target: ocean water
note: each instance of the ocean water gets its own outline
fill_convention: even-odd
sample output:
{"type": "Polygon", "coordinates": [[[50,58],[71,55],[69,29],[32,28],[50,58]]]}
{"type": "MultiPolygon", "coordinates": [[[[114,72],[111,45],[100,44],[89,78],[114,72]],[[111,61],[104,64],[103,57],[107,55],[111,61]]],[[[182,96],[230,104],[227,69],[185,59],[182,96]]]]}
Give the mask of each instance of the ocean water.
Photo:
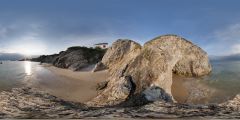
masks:
{"type": "MultiPolygon", "coordinates": [[[[220,61],[216,62],[212,62],[213,71],[210,75],[198,78],[181,78],[175,79],[172,87],[172,91],[175,99],[180,102],[185,102],[189,97],[189,93],[193,94],[208,97],[203,99],[197,98],[194,103],[218,103],[223,102],[229,99],[232,99],[236,94],[240,93],[240,61],[220,61]],[[204,90],[198,93],[198,90],[196,91],[197,88],[204,88],[204,90]]],[[[4,90],[11,90],[12,88],[19,87],[25,85],[26,81],[35,81],[39,84],[49,88],[54,87],[59,88],[57,87],[63,88],[55,83],[59,82],[65,84],[68,79],[54,74],[52,72],[35,62],[19,61],[3,61],[3,64],[0,64],[0,92],[4,90]]],[[[53,90],[58,90],[57,88],[53,90]]]]}
{"type": "Polygon", "coordinates": [[[213,69],[212,73],[208,76],[203,78],[203,83],[207,85],[212,88],[216,89],[217,93],[217,95],[213,98],[211,99],[214,101],[224,101],[230,99],[231,99],[237,95],[235,94],[240,94],[240,61],[219,61],[215,62],[212,62],[213,69]]]}
{"type": "Polygon", "coordinates": [[[15,87],[19,87],[23,85],[25,80],[31,77],[31,76],[35,69],[38,64],[38,63],[33,62],[21,61],[3,61],[3,64],[0,64],[0,91],[7,90],[9,90],[15,87]]]}
{"type": "Polygon", "coordinates": [[[212,67],[212,71],[210,75],[197,78],[195,78],[173,77],[173,78],[172,92],[176,101],[183,103],[187,102],[196,103],[221,103],[233,98],[238,94],[240,94],[240,61],[211,61],[212,67]],[[192,98],[190,101],[187,99],[192,98]]]}

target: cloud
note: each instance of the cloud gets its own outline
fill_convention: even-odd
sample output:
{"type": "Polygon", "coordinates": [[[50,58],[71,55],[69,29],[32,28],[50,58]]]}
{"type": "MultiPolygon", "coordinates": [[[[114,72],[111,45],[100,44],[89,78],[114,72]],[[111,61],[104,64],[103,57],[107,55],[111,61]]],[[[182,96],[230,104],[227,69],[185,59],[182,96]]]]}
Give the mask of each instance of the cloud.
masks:
{"type": "Polygon", "coordinates": [[[115,31],[110,28],[98,25],[98,26],[93,24],[87,25],[76,24],[74,25],[68,25],[61,23],[56,23],[58,22],[52,24],[43,22],[15,22],[15,23],[0,25],[0,51],[3,52],[11,52],[11,53],[15,52],[19,53],[23,52],[29,54],[49,54],[56,53],[67,48],[71,46],[87,46],[91,47],[94,44],[100,42],[106,42],[110,43],[118,38],[119,38],[115,31]]]}
{"type": "Polygon", "coordinates": [[[231,53],[234,54],[239,54],[240,52],[240,44],[236,44],[232,46],[231,49],[231,53]]]}
{"type": "Polygon", "coordinates": [[[216,55],[224,55],[235,54],[240,53],[240,23],[235,23],[237,24],[232,24],[222,28],[222,29],[217,30],[213,32],[213,36],[208,38],[211,40],[209,40],[208,45],[206,45],[207,50],[211,52],[211,54],[216,55]]]}
{"type": "Polygon", "coordinates": [[[26,34],[20,37],[16,40],[8,43],[9,45],[3,49],[9,53],[20,53],[28,55],[38,55],[43,53],[46,52],[47,47],[45,43],[40,39],[39,38],[37,33],[30,33],[26,34]]]}
{"type": "Polygon", "coordinates": [[[230,43],[240,42],[240,23],[236,23],[238,24],[234,24],[229,26],[224,29],[217,31],[215,33],[216,38],[224,42],[232,42],[230,43]]]}

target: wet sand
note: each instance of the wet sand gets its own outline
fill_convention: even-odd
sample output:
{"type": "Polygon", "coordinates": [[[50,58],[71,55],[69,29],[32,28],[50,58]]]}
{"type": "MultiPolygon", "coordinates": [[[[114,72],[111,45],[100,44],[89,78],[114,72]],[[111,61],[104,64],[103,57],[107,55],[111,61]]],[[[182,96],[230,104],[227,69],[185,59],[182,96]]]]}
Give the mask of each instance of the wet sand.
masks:
{"type": "Polygon", "coordinates": [[[84,102],[88,101],[97,96],[97,92],[96,88],[97,84],[106,80],[108,76],[108,72],[107,70],[98,72],[84,71],[76,72],[70,71],[72,70],[58,68],[50,65],[42,65],[41,71],[43,71],[42,69],[46,69],[41,74],[36,75],[35,81],[34,81],[32,85],[45,91],[50,94],[58,97],[68,101],[80,102],[84,102]]]}
{"type": "MultiPolygon", "coordinates": [[[[86,68],[82,71],[78,72],[65,69],[58,68],[48,64],[44,64],[37,68],[40,68],[34,73],[38,74],[32,79],[33,86],[40,89],[45,91],[50,94],[68,101],[81,102],[86,102],[97,96],[98,92],[96,89],[97,84],[104,81],[108,78],[108,71],[91,72],[92,66],[86,68]]],[[[175,100],[180,103],[207,103],[213,101],[217,100],[209,100],[212,95],[216,94],[214,90],[192,78],[185,78],[181,76],[173,75],[172,94],[175,100]]]]}
{"type": "Polygon", "coordinates": [[[188,91],[184,85],[184,82],[186,82],[186,80],[184,80],[184,78],[173,74],[173,76],[172,81],[173,79],[172,88],[172,93],[175,100],[180,103],[185,103],[187,100],[188,94],[189,96],[188,91]]]}
{"type": "Polygon", "coordinates": [[[199,80],[199,78],[189,78],[181,76],[173,75],[172,94],[175,100],[179,103],[189,103],[198,104],[217,103],[221,103],[225,101],[226,101],[226,99],[218,98],[219,94],[219,92],[221,93],[222,91],[216,89],[204,83],[204,80],[199,80]]]}

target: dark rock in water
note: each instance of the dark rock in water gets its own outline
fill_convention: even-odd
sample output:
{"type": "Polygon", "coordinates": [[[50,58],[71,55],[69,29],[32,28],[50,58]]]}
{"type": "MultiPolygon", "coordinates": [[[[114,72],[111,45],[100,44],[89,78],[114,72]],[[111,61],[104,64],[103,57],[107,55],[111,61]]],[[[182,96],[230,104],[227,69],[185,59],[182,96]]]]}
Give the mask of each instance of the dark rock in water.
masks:
{"type": "Polygon", "coordinates": [[[81,70],[83,67],[87,67],[88,65],[95,64],[100,61],[105,53],[105,50],[97,48],[95,49],[96,48],[78,47],[71,47],[64,51],[60,52],[59,54],[49,55],[44,55],[37,58],[31,60],[36,61],[44,63],[48,63],[52,64],[57,67],[62,68],[66,68],[75,71],[81,70]]]}
{"type": "MultiPolygon", "coordinates": [[[[141,95],[143,92],[153,86],[159,87],[165,91],[167,95],[172,96],[171,92],[172,80],[172,73],[188,76],[201,76],[209,74],[211,71],[211,66],[206,52],[205,52],[199,47],[190,42],[183,38],[175,35],[165,35],[156,38],[146,43],[145,43],[143,47],[137,43],[131,40],[118,40],[108,49],[101,62],[107,67],[109,68],[110,76],[108,79],[109,82],[107,88],[97,97],[92,100],[100,106],[114,103],[118,104],[117,100],[121,101],[128,100],[126,99],[130,92],[118,91],[123,89],[114,89],[120,86],[124,86],[126,84],[124,82],[120,82],[124,76],[128,76],[132,79],[132,83],[136,86],[133,93],[133,96],[141,95]],[[118,94],[123,93],[125,94],[118,94]]],[[[159,90],[154,90],[151,92],[155,92],[159,90]]],[[[155,99],[156,96],[151,96],[155,99]]]]}

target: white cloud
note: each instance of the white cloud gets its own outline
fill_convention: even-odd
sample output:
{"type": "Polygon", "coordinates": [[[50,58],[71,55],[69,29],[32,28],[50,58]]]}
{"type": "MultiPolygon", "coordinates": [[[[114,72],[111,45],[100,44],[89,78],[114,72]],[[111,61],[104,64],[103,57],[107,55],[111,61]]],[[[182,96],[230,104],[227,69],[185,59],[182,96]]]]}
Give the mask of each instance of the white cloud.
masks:
{"type": "Polygon", "coordinates": [[[229,42],[229,41],[234,42],[240,42],[240,23],[236,23],[238,24],[234,24],[227,27],[226,28],[215,32],[215,35],[219,40],[229,42]]]}
{"type": "Polygon", "coordinates": [[[20,53],[28,55],[36,55],[41,54],[45,52],[46,52],[47,47],[46,46],[42,41],[42,40],[37,37],[39,36],[35,33],[30,33],[28,34],[23,36],[19,38],[13,42],[9,43],[9,45],[4,50],[9,52],[12,53],[20,53]]]}
{"type": "Polygon", "coordinates": [[[240,53],[240,23],[236,23],[238,24],[233,24],[228,26],[223,29],[215,31],[212,38],[214,41],[211,46],[212,51],[213,51],[217,52],[215,53],[220,55],[235,54],[240,53]]]}
{"type": "Polygon", "coordinates": [[[231,47],[231,51],[229,51],[233,54],[237,54],[240,53],[240,44],[236,44],[237,45],[234,45],[231,47]]]}

